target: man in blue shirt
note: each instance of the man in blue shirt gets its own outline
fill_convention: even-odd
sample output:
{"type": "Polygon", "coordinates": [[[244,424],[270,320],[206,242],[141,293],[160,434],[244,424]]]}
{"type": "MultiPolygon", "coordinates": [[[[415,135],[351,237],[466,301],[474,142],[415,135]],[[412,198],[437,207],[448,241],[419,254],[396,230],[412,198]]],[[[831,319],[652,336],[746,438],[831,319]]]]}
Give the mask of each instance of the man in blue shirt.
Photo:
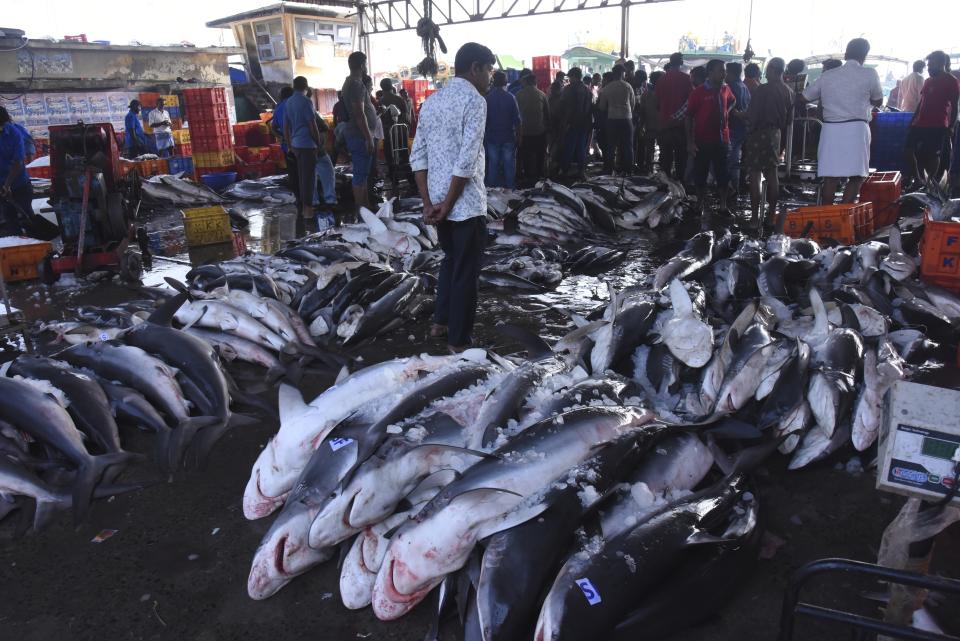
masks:
{"type": "Polygon", "coordinates": [[[505,187],[512,190],[515,186],[517,133],[520,122],[519,108],[515,97],[506,90],[506,74],[500,70],[493,74],[493,87],[485,97],[487,104],[486,126],[484,142],[488,166],[486,185],[490,187],[505,187]]]}
{"type": "Polygon", "coordinates": [[[316,169],[318,150],[322,144],[316,121],[316,111],[314,105],[307,97],[308,83],[306,77],[298,76],[293,80],[293,94],[287,99],[282,117],[285,143],[292,151],[296,161],[299,180],[297,184],[301,213],[304,220],[314,220],[314,212],[312,204],[316,181],[316,169]]]}
{"type": "Polygon", "coordinates": [[[25,154],[24,139],[5,108],[0,106],[0,236],[21,235],[23,231],[20,222],[20,215],[26,216],[32,213],[32,202],[33,194],[31,184],[25,168],[25,154]]]}
{"type": "Polygon", "coordinates": [[[142,126],[139,115],[141,110],[141,103],[137,100],[132,100],[129,105],[129,110],[124,120],[125,136],[125,145],[126,157],[132,159],[146,152],[147,148],[146,138],[142,126]]]}
{"type": "Polygon", "coordinates": [[[728,174],[734,196],[740,191],[741,163],[742,151],[747,133],[747,125],[746,114],[750,104],[751,94],[749,89],[742,79],[743,67],[741,63],[731,62],[726,64],[726,83],[730,88],[735,98],[735,104],[730,115],[730,152],[728,158],[728,174]]]}

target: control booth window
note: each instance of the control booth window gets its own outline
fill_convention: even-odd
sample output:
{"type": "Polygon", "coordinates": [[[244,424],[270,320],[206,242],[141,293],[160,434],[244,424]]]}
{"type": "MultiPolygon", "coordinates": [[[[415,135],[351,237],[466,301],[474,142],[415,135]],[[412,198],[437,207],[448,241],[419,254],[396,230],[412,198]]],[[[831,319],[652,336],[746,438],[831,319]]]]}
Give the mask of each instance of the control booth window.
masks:
{"type": "Polygon", "coordinates": [[[330,44],[334,43],[335,35],[335,28],[333,24],[306,19],[295,19],[296,43],[296,57],[300,59],[304,58],[304,47],[303,43],[305,40],[330,44]]]}
{"type": "Polygon", "coordinates": [[[281,19],[258,22],[254,24],[259,57],[263,61],[280,60],[288,57],[281,19]]]}

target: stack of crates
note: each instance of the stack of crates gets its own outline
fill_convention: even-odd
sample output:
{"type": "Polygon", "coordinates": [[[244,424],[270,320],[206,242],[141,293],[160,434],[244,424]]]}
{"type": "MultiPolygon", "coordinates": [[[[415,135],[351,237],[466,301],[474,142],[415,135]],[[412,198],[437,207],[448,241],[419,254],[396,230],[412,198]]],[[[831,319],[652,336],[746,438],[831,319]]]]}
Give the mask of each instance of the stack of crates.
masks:
{"type": "Polygon", "coordinates": [[[818,241],[833,240],[843,244],[851,244],[865,239],[874,233],[874,216],[872,203],[867,203],[803,207],[789,211],[785,222],[784,233],[793,238],[800,237],[809,225],[810,226],[809,237],[818,241]]]}
{"type": "Polygon", "coordinates": [[[215,88],[192,88],[183,90],[183,111],[189,123],[189,143],[191,148],[195,173],[198,179],[207,174],[229,172],[235,171],[233,144],[224,87],[215,88]]]}
{"type": "Polygon", "coordinates": [[[185,157],[192,156],[192,147],[190,139],[190,131],[187,129],[176,129],[172,132],[175,148],[174,154],[177,156],[185,157]]]}
{"type": "Polygon", "coordinates": [[[148,135],[152,133],[152,128],[149,124],[149,116],[156,106],[156,102],[162,95],[156,92],[139,92],[138,99],[141,105],[141,110],[140,115],[144,131],[148,135]]]}
{"type": "Polygon", "coordinates": [[[237,145],[245,147],[257,147],[268,146],[274,142],[274,139],[269,125],[261,120],[240,122],[233,126],[233,130],[237,145]]]}
{"type": "Polygon", "coordinates": [[[180,107],[179,98],[176,94],[160,95],[160,97],[165,101],[165,108],[170,117],[173,131],[174,130],[182,129],[182,117],[180,107]]]}
{"type": "Polygon", "coordinates": [[[561,70],[561,60],[560,56],[534,56],[532,59],[532,67],[536,80],[537,87],[545,93],[549,93],[549,89],[557,72],[561,70]]]}
{"type": "Polygon", "coordinates": [[[236,155],[243,163],[238,172],[243,178],[259,178],[276,174],[277,172],[277,166],[271,155],[271,150],[272,145],[266,146],[236,146],[236,155]]]}
{"type": "Polygon", "coordinates": [[[949,221],[934,221],[927,213],[924,218],[924,231],[920,249],[921,253],[921,279],[954,292],[960,294],[960,223],[949,221]]]}
{"type": "Polygon", "coordinates": [[[904,154],[906,138],[913,115],[911,112],[881,112],[875,114],[871,127],[871,137],[870,166],[879,171],[904,171],[904,154]]]}
{"type": "Polygon", "coordinates": [[[874,211],[874,225],[876,229],[894,224],[898,218],[900,208],[898,202],[901,195],[901,174],[898,170],[890,172],[875,172],[868,177],[861,187],[859,197],[860,203],[872,202],[874,211]]]}
{"type": "Polygon", "coordinates": [[[413,102],[415,109],[418,110],[423,101],[426,99],[429,85],[427,79],[406,79],[402,81],[403,90],[404,88],[408,95],[413,102]]]}

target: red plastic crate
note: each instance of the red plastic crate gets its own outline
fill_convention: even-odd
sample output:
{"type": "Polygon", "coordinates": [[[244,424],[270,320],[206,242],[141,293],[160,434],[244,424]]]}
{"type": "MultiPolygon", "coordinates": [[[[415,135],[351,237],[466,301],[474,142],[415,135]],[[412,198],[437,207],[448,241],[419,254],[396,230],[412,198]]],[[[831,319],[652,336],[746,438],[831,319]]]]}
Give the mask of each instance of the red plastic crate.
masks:
{"type": "Polygon", "coordinates": [[[175,145],[175,156],[193,156],[192,143],[182,143],[175,145]]]}
{"type": "Polygon", "coordinates": [[[280,143],[272,143],[269,145],[270,153],[270,159],[277,163],[285,162],[285,155],[280,143]]]}
{"type": "Polygon", "coordinates": [[[229,135],[232,131],[228,120],[224,119],[198,119],[189,121],[190,127],[189,129],[192,143],[198,137],[217,135],[229,135]]]}
{"type": "Polygon", "coordinates": [[[277,173],[276,163],[270,161],[258,163],[249,163],[237,167],[238,179],[255,179],[273,175],[277,173]]]}
{"type": "Polygon", "coordinates": [[[555,73],[549,69],[534,69],[534,75],[536,79],[536,84],[538,88],[545,93],[549,93],[550,86],[554,79],[555,73]]]}
{"type": "Polygon", "coordinates": [[[208,104],[202,104],[188,105],[186,114],[191,124],[195,121],[199,120],[206,121],[223,121],[229,123],[229,117],[226,103],[208,104]]]}
{"type": "Polygon", "coordinates": [[[832,239],[841,243],[850,244],[870,236],[874,230],[873,203],[862,203],[806,207],[789,211],[785,223],[784,233],[792,237],[800,236],[809,223],[813,223],[809,236],[817,240],[832,239]]]}
{"type": "Polygon", "coordinates": [[[895,223],[899,215],[900,206],[897,202],[901,195],[901,174],[898,170],[890,172],[877,172],[870,175],[861,187],[859,198],[860,202],[872,202],[874,207],[874,218],[875,228],[887,226],[895,223]]]}
{"type": "Polygon", "coordinates": [[[533,70],[544,69],[555,71],[560,70],[561,64],[561,56],[534,56],[532,59],[532,66],[533,70]]]}
{"type": "Polygon", "coordinates": [[[219,151],[232,149],[233,145],[232,137],[228,134],[204,134],[193,136],[191,144],[193,153],[209,151],[219,151]]]}
{"type": "Polygon", "coordinates": [[[51,167],[49,165],[45,166],[29,167],[27,169],[28,176],[32,178],[45,179],[51,179],[51,167]]]}
{"type": "Polygon", "coordinates": [[[183,102],[189,107],[197,105],[203,105],[226,104],[226,96],[224,88],[220,87],[212,88],[191,88],[183,90],[183,102]]]}
{"type": "Polygon", "coordinates": [[[425,95],[429,85],[428,81],[424,79],[406,79],[402,81],[402,86],[407,92],[410,98],[416,102],[425,98],[425,95]]]}
{"type": "Polygon", "coordinates": [[[924,223],[924,231],[920,249],[921,253],[921,276],[923,280],[931,282],[956,292],[960,292],[960,223],[945,221],[934,221],[926,213],[924,223]]]}

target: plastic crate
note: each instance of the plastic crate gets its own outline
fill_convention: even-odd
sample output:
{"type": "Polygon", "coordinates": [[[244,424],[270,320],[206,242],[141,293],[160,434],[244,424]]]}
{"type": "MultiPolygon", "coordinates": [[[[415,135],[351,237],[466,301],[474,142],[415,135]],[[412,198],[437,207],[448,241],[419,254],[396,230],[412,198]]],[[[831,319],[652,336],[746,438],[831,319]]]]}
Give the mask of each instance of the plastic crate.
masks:
{"type": "Polygon", "coordinates": [[[229,127],[229,115],[227,109],[227,105],[224,103],[208,104],[202,103],[201,104],[187,105],[186,114],[192,126],[195,121],[201,120],[204,121],[224,121],[229,127]]]}
{"type": "Polygon", "coordinates": [[[233,238],[229,217],[225,209],[220,205],[208,207],[186,209],[182,210],[184,221],[184,226],[187,244],[192,247],[232,242],[233,238]]]}
{"type": "Polygon", "coordinates": [[[255,147],[239,146],[236,149],[236,154],[245,162],[254,164],[265,162],[271,159],[271,146],[265,146],[255,147]]]}
{"type": "Polygon", "coordinates": [[[543,69],[555,71],[560,70],[561,64],[561,56],[534,56],[532,59],[532,69],[534,70],[543,69]]]}
{"type": "Polygon", "coordinates": [[[216,167],[195,167],[195,171],[197,178],[212,188],[216,190],[222,189],[236,181],[236,167],[232,165],[228,166],[216,167]]]}
{"type": "Polygon", "coordinates": [[[177,107],[180,105],[180,101],[179,97],[175,94],[167,94],[159,96],[165,101],[165,104],[168,108],[173,107],[177,107]]]}
{"type": "Polygon", "coordinates": [[[220,167],[232,165],[235,159],[233,149],[213,151],[198,151],[194,153],[193,158],[194,165],[197,167],[220,167]]]}
{"type": "Polygon", "coordinates": [[[141,104],[141,106],[145,108],[148,107],[151,109],[155,107],[157,101],[161,96],[161,94],[154,92],[140,92],[137,98],[141,104]]]}
{"type": "Polygon", "coordinates": [[[188,142],[189,143],[175,144],[175,154],[179,156],[183,156],[188,157],[193,155],[192,144],[188,142]]]}
{"type": "Polygon", "coordinates": [[[195,141],[196,138],[206,136],[230,134],[231,128],[228,120],[224,119],[190,119],[189,122],[191,134],[191,142],[195,141]]]}
{"type": "Polygon", "coordinates": [[[38,265],[52,250],[51,243],[25,237],[5,237],[0,239],[0,270],[5,281],[10,282],[34,279],[38,278],[38,265]]]}
{"type": "Polygon", "coordinates": [[[554,72],[548,69],[534,69],[533,73],[536,79],[536,84],[538,88],[545,93],[548,93],[551,85],[555,76],[554,72]]]}
{"type": "Polygon", "coordinates": [[[195,133],[192,138],[191,145],[194,157],[198,152],[211,151],[221,151],[233,148],[233,141],[230,134],[221,134],[217,135],[199,134],[195,133]]]}
{"type": "Polygon", "coordinates": [[[176,144],[188,143],[191,141],[189,129],[174,129],[171,133],[176,144]]]}
{"type": "Polygon", "coordinates": [[[282,148],[281,144],[277,143],[273,143],[269,145],[270,153],[270,159],[277,163],[285,163],[285,155],[282,148]]]}
{"type": "Polygon", "coordinates": [[[276,163],[269,161],[258,163],[251,163],[238,167],[238,177],[242,179],[256,179],[268,176],[275,175],[277,171],[276,163]]]}
{"type": "Polygon", "coordinates": [[[226,104],[226,95],[223,87],[216,87],[214,88],[191,88],[182,90],[183,98],[183,103],[189,107],[200,104],[212,105],[215,104],[226,104]]]}
{"type": "Polygon", "coordinates": [[[897,202],[901,195],[901,174],[898,170],[891,172],[878,172],[870,175],[861,187],[859,201],[864,202],[872,202],[874,207],[874,225],[876,229],[895,223],[899,215],[900,206],[897,202]]]}
{"type": "Polygon", "coordinates": [[[788,211],[784,232],[791,237],[799,237],[809,223],[813,223],[808,237],[818,240],[832,239],[842,243],[851,244],[869,236],[874,232],[873,203],[862,203],[807,207],[788,211]]]}
{"type": "Polygon", "coordinates": [[[171,174],[183,173],[189,176],[192,176],[194,172],[194,168],[193,159],[190,157],[179,157],[175,156],[167,159],[168,167],[171,174]]]}
{"type": "Polygon", "coordinates": [[[927,213],[924,220],[924,230],[920,248],[921,256],[921,278],[926,281],[934,283],[956,292],[960,292],[960,223],[947,221],[933,221],[927,213]]]}
{"type": "Polygon", "coordinates": [[[51,167],[47,165],[45,166],[27,167],[26,170],[29,177],[39,179],[51,179],[51,167]]]}

